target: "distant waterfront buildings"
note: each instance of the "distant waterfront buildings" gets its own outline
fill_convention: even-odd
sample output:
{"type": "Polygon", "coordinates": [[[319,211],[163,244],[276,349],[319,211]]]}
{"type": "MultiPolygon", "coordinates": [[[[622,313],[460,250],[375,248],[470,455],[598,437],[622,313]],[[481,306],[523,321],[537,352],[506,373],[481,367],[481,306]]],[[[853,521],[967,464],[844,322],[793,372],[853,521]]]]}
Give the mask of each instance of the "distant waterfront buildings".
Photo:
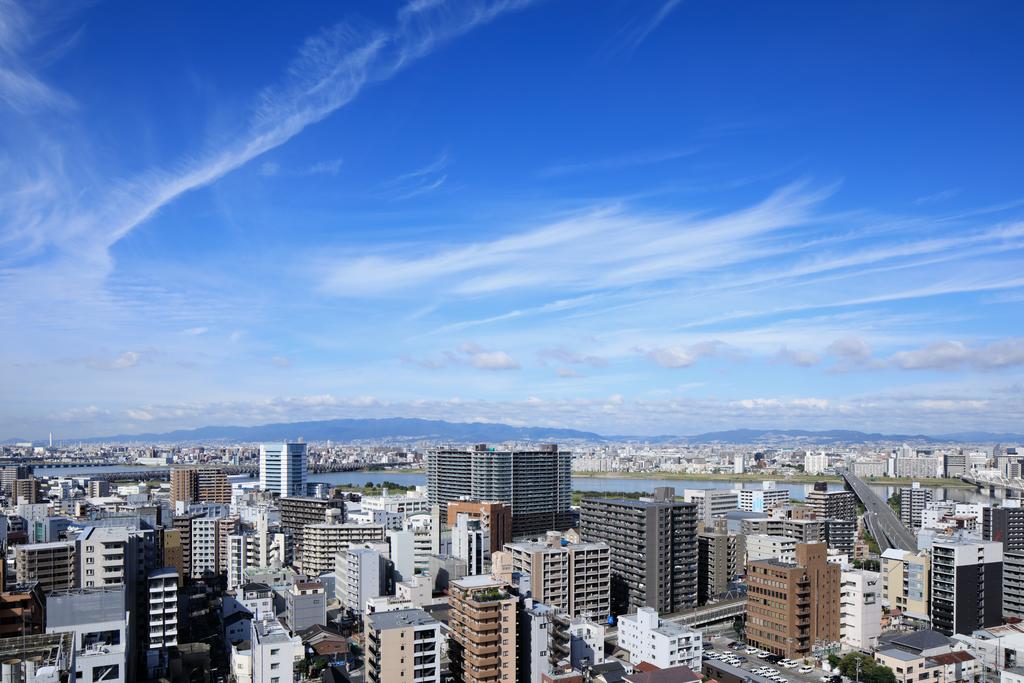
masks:
{"type": "Polygon", "coordinates": [[[443,524],[452,525],[447,518],[449,502],[463,500],[503,502],[511,508],[513,537],[544,535],[548,530],[567,530],[572,524],[572,454],[567,451],[560,451],[557,445],[540,446],[529,450],[498,450],[482,444],[467,450],[441,449],[429,452],[427,472],[429,497],[432,506],[438,506],[443,524]]]}

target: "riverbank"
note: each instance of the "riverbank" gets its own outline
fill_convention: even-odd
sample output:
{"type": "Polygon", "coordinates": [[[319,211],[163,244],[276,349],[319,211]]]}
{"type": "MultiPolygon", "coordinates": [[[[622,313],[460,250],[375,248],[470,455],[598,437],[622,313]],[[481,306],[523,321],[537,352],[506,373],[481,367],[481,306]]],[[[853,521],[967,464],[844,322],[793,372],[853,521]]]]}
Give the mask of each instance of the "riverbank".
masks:
{"type": "MultiPolygon", "coordinates": [[[[684,473],[660,472],[620,472],[574,473],[574,480],[597,479],[644,479],[722,482],[756,483],[768,480],[773,480],[780,484],[811,484],[818,482],[842,483],[844,479],[835,475],[822,475],[794,474],[789,475],[748,473],[739,474],[727,473],[684,473]]],[[[916,479],[912,478],[874,477],[863,480],[870,485],[910,486],[915,480],[923,487],[974,488],[973,485],[954,478],[928,478],[916,479]]]]}

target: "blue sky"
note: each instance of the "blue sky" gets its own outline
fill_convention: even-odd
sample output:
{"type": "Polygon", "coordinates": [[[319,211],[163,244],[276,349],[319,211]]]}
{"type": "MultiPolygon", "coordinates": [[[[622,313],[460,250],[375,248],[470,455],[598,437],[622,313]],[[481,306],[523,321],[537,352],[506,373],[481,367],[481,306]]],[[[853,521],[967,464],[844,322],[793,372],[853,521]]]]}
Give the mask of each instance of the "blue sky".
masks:
{"type": "Polygon", "coordinates": [[[0,351],[0,437],[79,436],[231,423],[394,415],[578,427],[610,433],[690,433],[730,427],[849,428],[895,431],[1021,430],[1024,357],[1024,189],[1020,181],[1024,8],[1018,3],[756,3],[550,0],[366,2],[247,5],[244,14],[226,3],[24,3],[1,0],[0,13],[0,351]]]}

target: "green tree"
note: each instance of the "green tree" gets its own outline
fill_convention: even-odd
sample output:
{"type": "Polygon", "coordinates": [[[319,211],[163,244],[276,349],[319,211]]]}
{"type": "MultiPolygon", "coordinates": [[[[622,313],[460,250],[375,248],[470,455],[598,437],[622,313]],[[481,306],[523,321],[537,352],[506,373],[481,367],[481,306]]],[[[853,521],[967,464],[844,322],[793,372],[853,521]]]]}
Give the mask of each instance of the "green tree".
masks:
{"type": "MultiPolygon", "coordinates": [[[[838,669],[843,676],[852,679],[858,679],[863,683],[896,683],[895,675],[888,667],[878,664],[869,656],[857,652],[848,654],[838,661],[838,669]]],[[[833,655],[829,657],[829,663],[834,666],[833,655]]]]}

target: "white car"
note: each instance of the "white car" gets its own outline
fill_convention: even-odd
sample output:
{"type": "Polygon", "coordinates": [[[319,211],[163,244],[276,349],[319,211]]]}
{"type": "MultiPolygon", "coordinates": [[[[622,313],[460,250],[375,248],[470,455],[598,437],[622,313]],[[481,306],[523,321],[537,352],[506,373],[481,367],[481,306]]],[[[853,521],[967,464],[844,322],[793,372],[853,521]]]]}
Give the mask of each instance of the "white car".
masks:
{"type": "Polygon", "coordinates": [[[783,667],[788,669],[797,667],[798,663],[794,661],[790,660],[783,660],[778,663],[783,667]]]}
{"type": "Polygon", "coordinates": [[[802,674],[809,674],[813,672],[813,667],[804,665],[798,671],[802,674]]]}
{"type": "Polygon", "coordinates": [[[764,659],[771,655],[770,654],[770,653],[766,651],[756,651],[756,656],[760,659],[764,659]]]}
{"type": "Polygon", "coordinates": [[[745,654],[749,655],[753,655],[758,653],[758,648],[749,647],[745,650],[745,654]]]}

